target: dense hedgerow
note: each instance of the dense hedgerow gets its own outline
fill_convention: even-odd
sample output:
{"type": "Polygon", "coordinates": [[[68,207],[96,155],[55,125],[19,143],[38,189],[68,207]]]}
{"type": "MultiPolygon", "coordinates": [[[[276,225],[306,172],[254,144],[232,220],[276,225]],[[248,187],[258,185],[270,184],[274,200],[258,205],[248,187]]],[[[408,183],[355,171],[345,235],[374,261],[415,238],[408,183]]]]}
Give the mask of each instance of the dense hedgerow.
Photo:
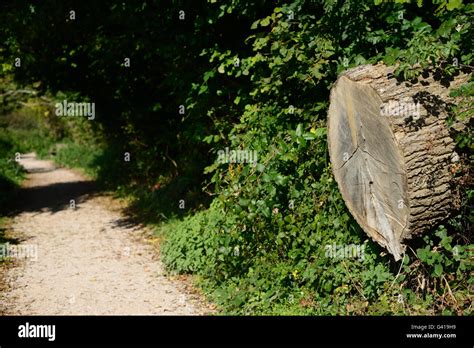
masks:
{"type": "MultiPolygon", "coordinates": [[[[252,24],[253,34],[245,41],[254,51],[248,56],[237,51],[205,50],[215,67],[206,74],[224,75],[239,78],[247,76],[252,87],[250,93],[236,93],[232,103],[241,107],[241,119],[228,133],[226,128],[204,139],[212,144],[214,154],[225,147],[257,151],[259,158],[257,165],[232,163],[223,165],[216,162],[205,169],[213,175],[210,181],[218,195],[208,210],[165,228],[168,239],[163,249],[164,261],[173,270],[185,273],[198,273],[214,300],[230,312],[253,314],[261,313],[370,314],[397,313],[470,313],[469,246],[470,238],[465,229],[473,220],[465,211],[425,237],[412,242],[403,261],[396,263],[361,231],[346,209],[330,172],[327,153],[325,122],[330,88],[339,73],[348,68],[366,63],[399,64],[398,74],[403,78],[412,78],[429,65],[443,64],[447,73],[452,73],[459,67],[444,64],[456,57],[466,65],[472,62],[471,25],[466,20],[474,7],[450,2],[418,5],[396,3],[375,5],[369,1],[326,1],[320,5],[309,1],[296,1],[273,8],[272,12],[252,24]],[[332,258],[327,255],[328,245],[361,245],[364,258],[332,258]]],[[[472,189],[469,189],[463,205],[472,205],[472,189]]],[[[206,93],[219,95],[219,90],[206,89],[206,93]]],[[[227,5],[236,12],[239,5],[227,5]]],[[[466,142],[466,132],[460,136],[466,142]]]]}

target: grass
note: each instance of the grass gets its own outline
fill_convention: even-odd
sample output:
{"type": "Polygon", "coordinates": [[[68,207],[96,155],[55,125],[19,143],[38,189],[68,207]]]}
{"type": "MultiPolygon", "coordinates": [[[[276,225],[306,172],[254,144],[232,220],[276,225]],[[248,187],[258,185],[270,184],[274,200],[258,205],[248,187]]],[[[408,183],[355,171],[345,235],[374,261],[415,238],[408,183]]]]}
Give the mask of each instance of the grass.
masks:
{"type": "Polygon", "coordinates": [[[86,175],[94,179],[98,179],[99,169],[97,163],[98,159],[103,155],[104,151],[101,147],[87,146],[67,141],[67,142],[54,145],[53,148],[55,152],[55,156],[48,156],[57,164],[61,166],[78,169],[82,170],[86,175]]]}

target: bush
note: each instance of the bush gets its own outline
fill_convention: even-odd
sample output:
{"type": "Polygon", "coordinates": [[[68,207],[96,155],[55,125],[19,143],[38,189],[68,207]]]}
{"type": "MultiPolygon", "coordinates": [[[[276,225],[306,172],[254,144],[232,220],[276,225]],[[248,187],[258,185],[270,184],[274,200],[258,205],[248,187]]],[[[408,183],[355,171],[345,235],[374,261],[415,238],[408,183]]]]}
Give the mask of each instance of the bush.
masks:
{"type": "Polygon", "coordinates": [[[7,208],[11,205],[11,202],[15,195],[16,191],[24,176],[22,168],[19,165],[15,160],[15,154],[19,150],[12,141],[8,134],[4,130],[0,128],[0,193],[1,191],[0,200],[0,214],[6,213],[7,208]]]}
{"type": "MultiPolygon", "coordinates": [[[[217,133],[204,139],[212,145],[216,159],[221,149],[257,151],[257,164],[215,162],[206,168],[218,195],[210,209],[173,226],[163,250],[165,264],[174,271],[199,273],[213,299],[232,313],[384,314],[389,313],[411,314],[468,313],[469,305],[464,288],[469,277],[466,267],[469,238],[463,241],[464,246],[453,261],[451,250],[461,239],[448,237],[442,229],[412,244],[419,245],[414,255],[409,249],[403,263],[396,263],[376,244],[367,238],[347,211],[332,177],[327,155],[325,122],[330,88],[340,72],[350,67],[382,60],[389,64],[400,63],[397,72],[401,79],[415,77],[428,62],[440,64],[459,55],[467,65],[472,59],[466,37],[471,25],[457,27],[463,34],[454,33],[456,23],[462,24],[473,5],[461,5],[456,9],[439,6],[434,14],[411,5],[349,1],[340,4],[330,1],[318,4],[301,0],[273,8],[272,12],[253,23],[254,34],[245,41],[252,45],[253,53],[212,50],[205,51],[215,68],[208,71],[238,80],[250,76],[251,92],[236,91],[232,98],[242,114],[230,131],[217,124],[217,133]],[[337,258],[327,255],[328,246],[352,245],[364,248],[364,260],[351,257],[337,258]],[[421,287],[414,280],[422,279],[425,285],[421,287]],[[420,69],[411,69],[414,63],[420,63],[420,69]],[[298,17],[294,21],[289,17],[291,12],[298,17]],[[237,57],[241,65],[234,64],[237,57]]],[[[219,86],[199,93],[219,96],[223,88],[219,86]]],[[[464,231],[450,223],[449,234],[453,236],[464,231]]],[[[467,216],[460,217],[465,225],[467,216]]],[[[219,112],[211,108],[207,113],[219,112]]]]}

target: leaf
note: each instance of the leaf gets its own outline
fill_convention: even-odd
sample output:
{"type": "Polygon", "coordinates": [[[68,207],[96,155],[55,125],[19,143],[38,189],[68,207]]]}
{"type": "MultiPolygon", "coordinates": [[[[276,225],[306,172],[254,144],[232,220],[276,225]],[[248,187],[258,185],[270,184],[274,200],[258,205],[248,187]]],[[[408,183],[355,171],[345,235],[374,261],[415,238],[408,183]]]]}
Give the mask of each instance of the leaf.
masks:
{"type": "Polygon", "coordinates": [[[259,172],[263,172],[265,170],[265,166],[263,164],[259,163],[258,165],[257,163],[257,169],[259,172]]]}
{"type": "Polygon", "coordinates": [[[265,27],[269,25],[270,23],[270,18],[268,15],[267,17],[260,21],[260,25],[263,27],[265,27]]]}
{"type": "Polygon", "coordinates": [[[440,277],[443,272],[443,268],[441,264],[436,264],[434,270],[434,276],[439,277],[440,277]]]}
{"type": "Polygon", "coordinates": [[[458,9],[462,7],[462,0],[449,0],[447,6],[446,6],[449,11],[451,11],[455,9],[458,9]]]}
{"type": "Polygon", "coordinates": [[[427,262],[426,261],[428,258],[429,250],[427,248],[429,247],[424,247],[426,248],[421,248],[417,250],[417,255],[419,259],[423,262],[427,262]]]}
{"type": "Polygon", "coordinates": [[[300,137],[302,134],[302,124],[298,124],[296,130],[296,136],[300,137]]]}
{"type": "Polygon", "coordinates": [[[321,128],[317,128],[314,133],[317,136],[315,137],[320,137],[326,135],[327,131],[327,128],[325,127],[319,127],[321,128]]]}
{"type": "Polygon", "coordinates": [[[285,177],[279,174],[277,176],[276,174],[275,180],[276,184],[281,185],[285,185],[287,182],[289,180],[285,177]]]}
{"type": "Polygon", "coordinates": [[[268,218],[271,216],[271,211],[269,207],[267,206],[263,206],[261,209],[262,212],[265,217],[268,218]]]}
{"type": "Polygon", "coordinates": [[[212,142],[213,136],[214,135],[209,135],[203,138],[203,142],[210,144],[212,142]]]}
{"type": "Polygon", "coordinates": [[[387,47],[386,49],[386,53],[383,59],[386,64],[388,65],[392,65],[396,62],[400,55],[400,50],[397,48],[387,47]]]}
{"type": "Polygon", "coordinates": [[[204,168],[204,174],[208,174],[216,170],[218,166],[218,163],[215,163],[211,165],[204,168]]]}
{"type": "Polygon", "coordinates": [[[249,204],[249,200],[247,199],[240,198],[239,201],[239,205],[243,207],[247,207],[249,204]]]}
{"type": "Polygon", "coordinates": [[[206,85],[201,85],[199,90],[198,95],[200,95],[207,92],[208,88],[206,85]]]}
{"type": "Polygon", "coordinates": [[[213,70],[209,70],[211,71],[206,71],[204,74],[203,79],[206,83],[210,78],[214,77],[215,73],[213,70]]]}

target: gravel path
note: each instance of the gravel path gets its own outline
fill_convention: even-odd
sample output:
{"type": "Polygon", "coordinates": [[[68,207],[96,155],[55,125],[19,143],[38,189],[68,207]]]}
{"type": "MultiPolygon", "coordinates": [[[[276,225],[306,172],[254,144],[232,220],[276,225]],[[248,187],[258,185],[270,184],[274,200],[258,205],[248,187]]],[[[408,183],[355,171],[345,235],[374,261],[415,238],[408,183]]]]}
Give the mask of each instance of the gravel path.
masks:
{"type": "Polygon", "coordinates": [[[184,282],[167,278],[159,261],[149,232],[141,226],[132,223],[121,213],[116,200],[94,191],[94,184],[73,171],[54,167],[51,162],[39,160],[32,154],[22,156],[21,163],[28,171],[28,177],[20,193],[18,210],[21,212],[12,219],[11,234],[20,240],[14,267],[9,267],[5,275],[7,288],[0,296],[0,313],[23,315],[201,315],[209,312],[199,296],[190,292],[184,282]],[[71,205],[71,200],[75,200],[75,210],[71,205]]]}

